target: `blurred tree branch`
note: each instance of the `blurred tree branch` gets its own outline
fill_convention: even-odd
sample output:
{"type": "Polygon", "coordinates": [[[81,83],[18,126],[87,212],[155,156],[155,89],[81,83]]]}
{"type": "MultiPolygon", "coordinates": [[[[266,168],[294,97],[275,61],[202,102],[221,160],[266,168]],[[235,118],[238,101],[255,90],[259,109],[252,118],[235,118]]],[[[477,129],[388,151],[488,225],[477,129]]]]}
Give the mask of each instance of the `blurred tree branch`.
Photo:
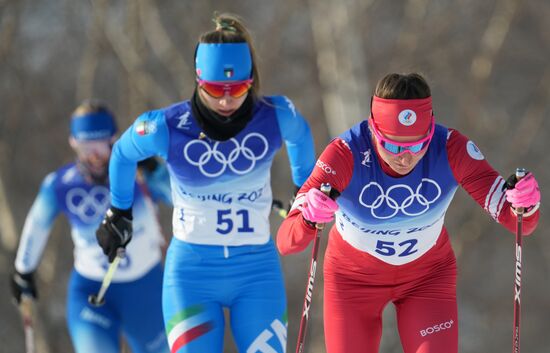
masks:
{"type": "MultiPolygon", "coordinates": [[[[165,91],[164,87],[157,82],[151,75],[144,70],[144,64],[133,44],[121,30],[119,25],[113,25],[106,20],[104,30],[109,43],[126,71],[130,79],[137,89],[141,96],[142,101],[151,101],[161,105],[168,105],[173,99],[171,95],[165,91]]],[[[99,1],[92,1],[94,8],[100,6],[99,1]]]]}
{"type": "Polygon", "coordinates": [[[14,43],[14,39],[17,29],[19,25],[20,9],[20,1],[4,1],[1,7],[2,11],[0,21],[0,62],[3,62],[12,49],[14,43]],[[7,2],[10,4],[5,4],[7,2]]]}
{"type": "Polygon", "coordinates": [[[194,80],[194,72],[193,74],[194,63],[188,63],[179,52],[176,45],[172,42],[162,23],[157,5],[153,2],[149,0],[139,0],[139,12],[140,20],[143,25],[143,30],[145,37],[153,52],[161,61],[165,67],[170,72],[178,87],[178,96],[182,97],[185,91],[187,85],[191,84],[194,80]]]}
{"type": "Polygon", "coordinates": [[[481,104],[486,94],[488,81],[493,71],[494,63],[499,57],[498,55],[510,30],[512,22],[516,14],[520,0],[504,0],[495,2],[495,8],[481,37],[477,54],[472,58],[470,69],[469,85],[471,89],[463,93],[463,103],[460,105],[463,109],[464,117],[461,121],[461,126],[475,126],[486,135],[493,133],[492,124],[488,122],[485,105],[481,104]]]}
{"type": "Polygon", "coordinates": [[[108,0],[98,0],[94,2],[95,6],[92,7],[92,23],[87,36],[85,48],[81,60],[76,84],[77,88],[76,96],[78,101],[93,97],[94,87],[94,80],[100,57],[101,49],[101,41],[103,40],[102,29],[104,26],[104,20],[107,14],[108,8],[108,0]]]}
{"type": "Polygon", "coordinates": [[[369,94],[367,70],[368,61],[364,49],[362,35],[357,31],[359,14],[357,10],[357,0],[346,0],[338,2],[327,0],[309,0],[308,2],[313,36],[316,52],[318,75],[322,91],[322,100],[330,136],[338,135],[363,118],[365,113],[368,109],[368,101],[364,98],[365,94],[369,94]]]}

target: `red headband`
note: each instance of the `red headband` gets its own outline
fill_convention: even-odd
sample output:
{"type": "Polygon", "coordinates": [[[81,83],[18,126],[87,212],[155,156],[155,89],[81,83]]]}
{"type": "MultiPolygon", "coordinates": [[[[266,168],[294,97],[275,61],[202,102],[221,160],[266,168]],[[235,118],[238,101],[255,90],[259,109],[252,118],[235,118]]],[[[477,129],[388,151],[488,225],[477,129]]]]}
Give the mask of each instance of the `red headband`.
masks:
{"type": "Polygon", "coordinates": [[[401,136],[414,136],[426,134],[430,127],[433,113],[432,108],[432,98],[430,97],[419,99],[385,99],[373,96],[371,108],[371,116],[374,120],[379,130],[385,134],[401,136]]]}

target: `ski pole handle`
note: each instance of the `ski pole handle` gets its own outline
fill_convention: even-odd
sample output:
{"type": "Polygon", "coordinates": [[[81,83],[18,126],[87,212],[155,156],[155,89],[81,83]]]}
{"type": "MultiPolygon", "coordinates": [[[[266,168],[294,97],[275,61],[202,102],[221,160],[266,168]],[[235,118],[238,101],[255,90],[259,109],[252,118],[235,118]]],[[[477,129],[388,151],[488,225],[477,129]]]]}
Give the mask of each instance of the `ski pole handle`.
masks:
{"type": "MultiPolygon", "coordinates": [[[[320,191],[322,192],[329,197],[330,197],[331,187],[329,183],[322,183],[320,187],[320,191]]],[[[315,228],[316,226],[317,230],[323,230],[325,225],[324,223],[316,223],[315,228]]]]}
{"type": "Polygon", "coordinates": [[[516,175],[517,181],[521,180],[527,174],[527,170],[525,168],[519,167],[517,168],[516,169],[516,175]]]}
{"type": "MultiPolygon", "coordinates": [[[[527,170],[524,168],[516,168],[515,177],[516,175],[516,182],[518,182],[527,174],[527,170]]],[[[523,215],[524,211],[524,209],[523,207],[519,207],[515,210],[518,215],[523,215]]]]}

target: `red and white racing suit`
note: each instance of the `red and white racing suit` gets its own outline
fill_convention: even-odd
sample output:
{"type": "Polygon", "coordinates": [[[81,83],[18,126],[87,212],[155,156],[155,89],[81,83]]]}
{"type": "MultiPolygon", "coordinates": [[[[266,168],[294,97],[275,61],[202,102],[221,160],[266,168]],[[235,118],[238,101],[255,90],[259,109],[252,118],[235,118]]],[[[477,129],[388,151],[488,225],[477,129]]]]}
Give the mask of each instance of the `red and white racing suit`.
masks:
{"type": "MultiPolygon", "coordinates": [[[[505,180],[490,166],[474,143],[457,131],[437,125],[434,137],[425,155],[407,176],[399,176],[379,158],[365,122],[359,124],[331,142],[321,155],[313,172],[299,192],[291,212],[278,231],[277,244],[279,251],[284,255],[304,250],[315,236],[317,230],[305,222],[300,212],[306,192],[311,188],[319,188],[322,183],[328,183],[341,194],[337,201],[339,207],[334,225],[330,231],[324,263],[324,324],[327,353],[378,353],[382,329],[381,315],[385,306],[391,301],[396,307],[399,334],[405,353],[456,353],[458,349],[458,330],[456,288],[456,260],[443,222],[445,213],[458,185],[462,186],[471,197],[496,221],[511,231],[515,231],[516,217],[505,198],[503,187],[505,180]]],[[[523,231],[526,236],[535,229],[539,218],[538,205],[524,215],[523,231]]]]}

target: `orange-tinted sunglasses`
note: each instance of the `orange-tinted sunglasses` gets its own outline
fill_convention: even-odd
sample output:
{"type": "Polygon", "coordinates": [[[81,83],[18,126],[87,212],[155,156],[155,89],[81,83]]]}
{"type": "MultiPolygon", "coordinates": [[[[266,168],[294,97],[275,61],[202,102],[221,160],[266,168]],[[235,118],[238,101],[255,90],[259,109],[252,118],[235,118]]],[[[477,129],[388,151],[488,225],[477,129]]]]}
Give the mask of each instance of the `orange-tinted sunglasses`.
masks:
{"type": "Polygon", "coordinates": [[[229,82],[215,82],[202,80],[197,78],[198,85],[202,89],[209,95],[214,98],[221,98],[227,93],[234,98],[238,98],[243,96],[249,91],[252,86],[253,79],[248,79],[243,81],[229,82]]]}

